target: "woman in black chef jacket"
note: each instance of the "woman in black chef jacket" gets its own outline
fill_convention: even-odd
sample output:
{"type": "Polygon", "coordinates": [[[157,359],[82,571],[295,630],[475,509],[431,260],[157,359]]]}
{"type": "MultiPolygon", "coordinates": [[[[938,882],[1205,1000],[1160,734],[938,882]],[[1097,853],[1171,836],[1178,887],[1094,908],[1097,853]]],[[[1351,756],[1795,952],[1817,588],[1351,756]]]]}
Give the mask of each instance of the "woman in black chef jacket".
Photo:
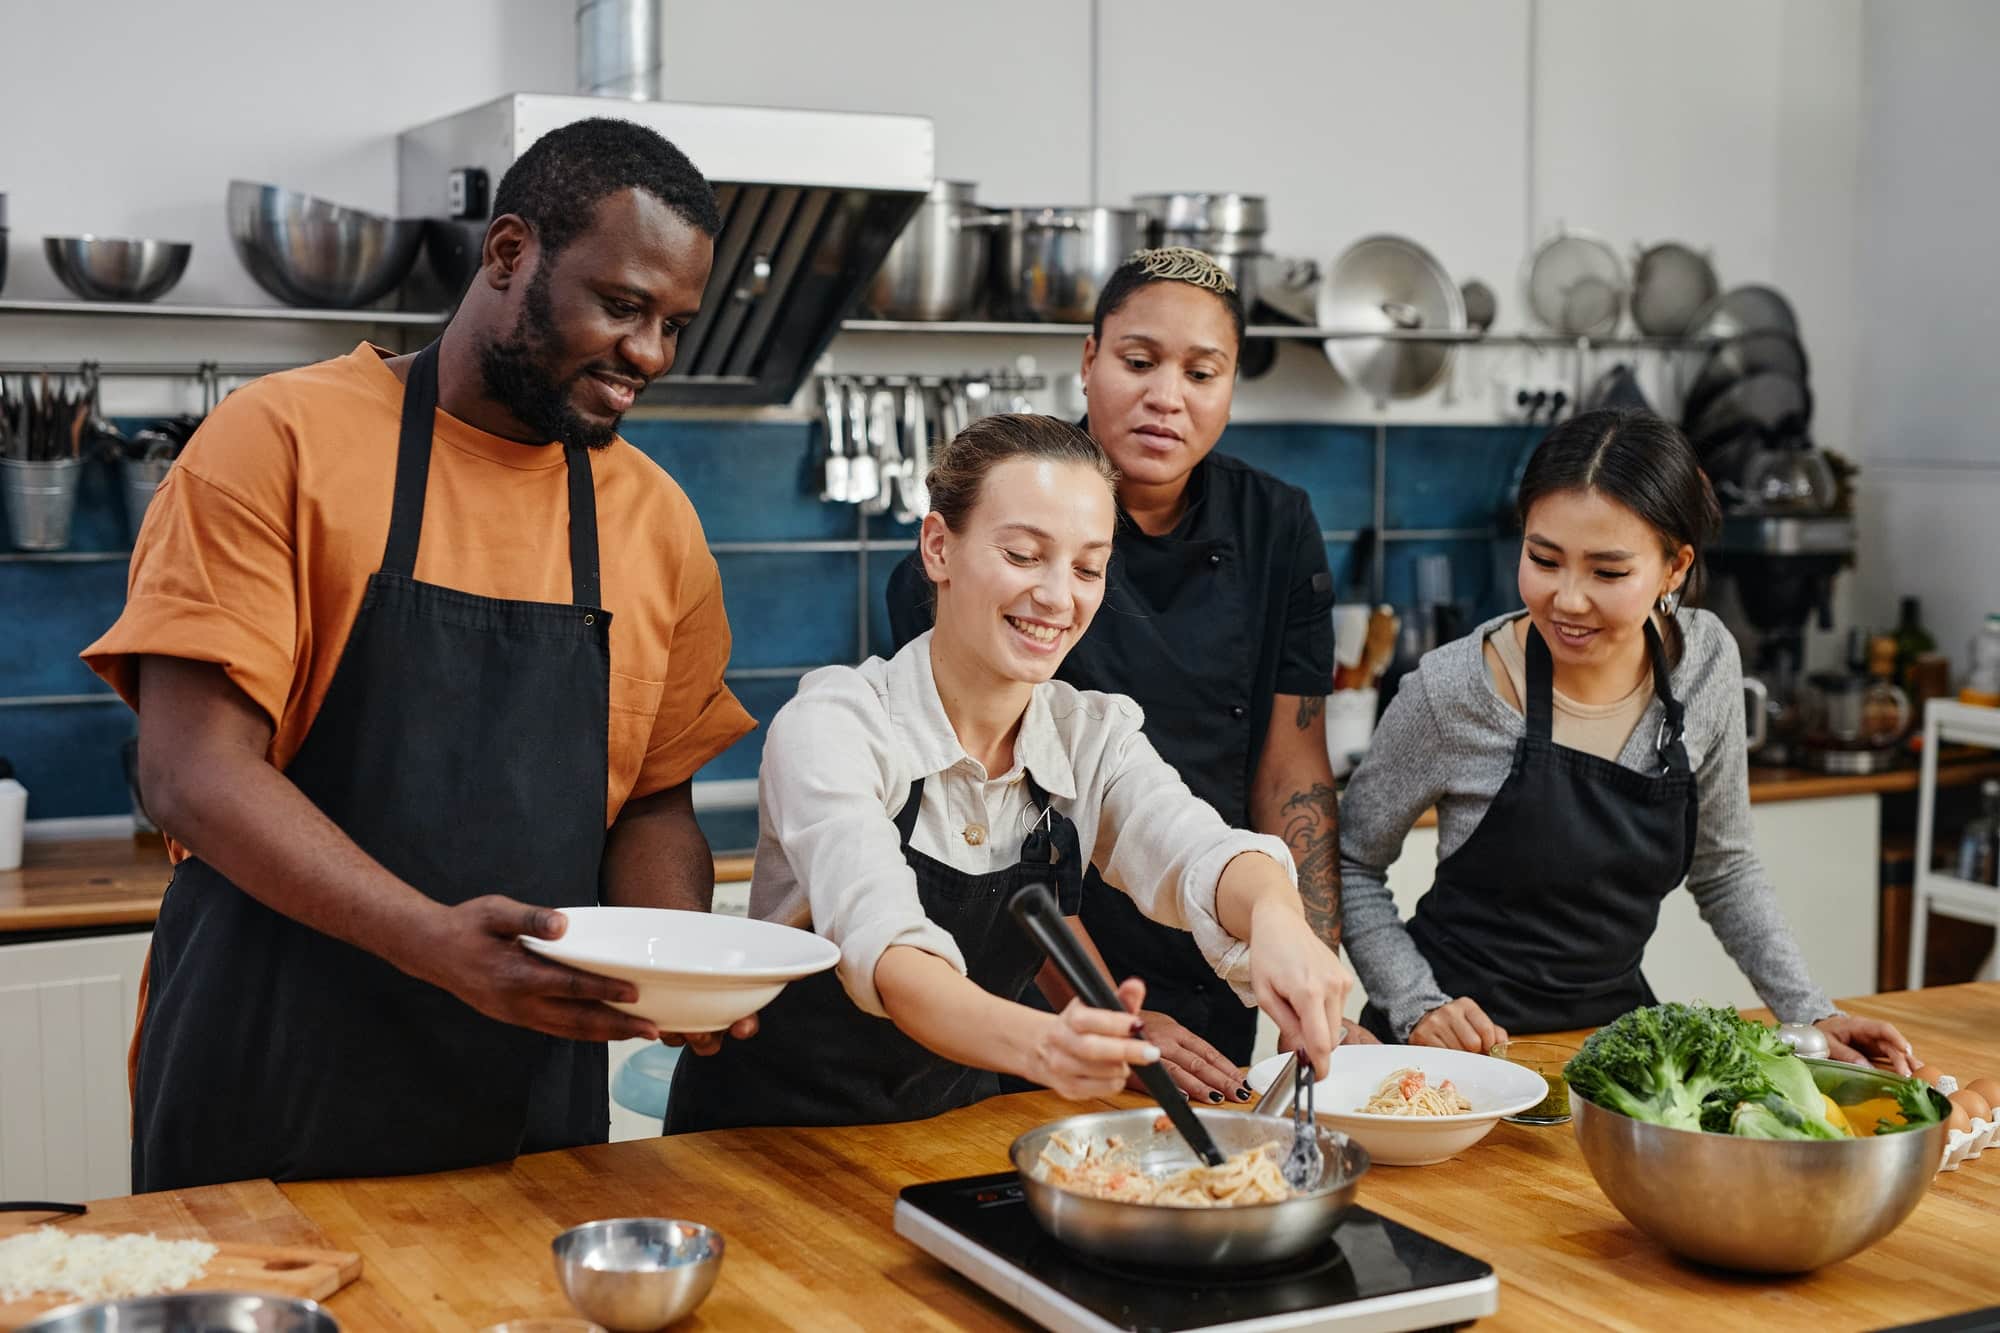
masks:
{"type": "Polygon", "coordinates": [[[1549,433],[1524,469],[1517,505],[1524,532],[1517,579],[1525,611],[1502,616],[1430,654],[1402,683],[1348,789],[1342,841],[1347,944],[1371,1001],[1362,1019],[1386,1039],[1483,1051],[1509,1034],[1599,1026],[1655,998],[1639,968],[1665,896],[1685,882],[1719,941],[1782,1022],[1817,1024],[1840,1059],[1876,1058],[1905,1074],[1915,1066],[1908,1044],[1889,1023],[1841,1014],[1812,981],[1752,843],[1738,648],[1716,616],[1686,606],[1701,581],[1700,543],[1720,522],[1714,495],[1682,433],[1654,416],[1601,411],[1577,416],[1549,433]],[[1404,925],[1384,878],[1418,815],[1437,809],[1440,857],[1433,884],[1404,925]]]}
{"type": "MultiPolygon", "coordinates": [[[[1333,673],[1332,584],[1320,529],[1305,492],[1214,450],[1228,422],[1245,318],[1233,281],[1208,255],[1187,248],[1136,251],[1104,284],[1081,356],[1087,430],[1117,467],[1119,520],[1102,616],[1061,666],[1057,677],[1078,687],[1127,694],[1145,711],[1145,735],[1195,792],[1234,826],[1279,836],[1293,853],[1308,919],[1329,948],[1339,942],[1337,806],[1324,735],[1324,704],[1333,673]]],[[[1148,998],[1147,1026],[1183,1089],[1208,1101],[1245,1096],[1237,1066],[1249,1063],[1257,1018],[1218,979],[1185,934],[1155,924],[1093,874],[1083,887],[1081,920],[1114,976],[1143,978],[1148,998]]],[[[930,590],[915,556],[894,571],[888,589],[889,619],[899,647],[930,626],[930,590]]],[[[1069,993],[1050,968],[1037,980],[1044,996],[1059,1009],[1069,993]]]]}

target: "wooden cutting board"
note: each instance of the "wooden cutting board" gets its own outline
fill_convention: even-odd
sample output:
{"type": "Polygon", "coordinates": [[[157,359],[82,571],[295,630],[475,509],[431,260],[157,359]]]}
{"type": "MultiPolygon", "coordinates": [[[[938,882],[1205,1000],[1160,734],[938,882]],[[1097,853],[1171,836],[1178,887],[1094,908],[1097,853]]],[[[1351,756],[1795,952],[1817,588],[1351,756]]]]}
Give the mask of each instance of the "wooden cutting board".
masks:
{"type": "MultiPolygon", "coordinates": [[[[217,1252],[209,1261],[203,1275],[183,1290],[234,1290],[323,1301],[360,1276],[361,1258],[357,1253],[307,1247],[216,1241],[217,1252]]],[[[74,1300],[68,1297],[38,1294],[16,1302],[0,1302],[0,1330],[11,1330],[74,1300]]],[[[63,1222],[52,1219],[0,1223],[0,1241],[46,1222],[68,1232],[88,1231],[114,1233],[128,1229],[112,1225],[89,1225],[96,1219],[88,1216],[63,1222]]]]}

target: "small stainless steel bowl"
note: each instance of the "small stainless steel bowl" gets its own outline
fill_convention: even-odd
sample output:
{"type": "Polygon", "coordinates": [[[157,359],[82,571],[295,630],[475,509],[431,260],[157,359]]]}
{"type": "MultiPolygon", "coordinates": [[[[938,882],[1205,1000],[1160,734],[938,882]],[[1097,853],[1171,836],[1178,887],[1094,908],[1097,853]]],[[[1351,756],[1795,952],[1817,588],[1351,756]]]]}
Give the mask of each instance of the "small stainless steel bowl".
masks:
{"type": "Polygon", "coordinates": [[[1845,1141],[1771,1141],[1671,1128],[1629,1118],[1573,1096],[1574,1135],[1584,1158],[1603,1193],[1634,1227],[1681,1256],[1731,1270],[1770,1273],[1805,1272],[1849,1257],[1891,1233],[1921,1201],[1931,1185],[1943,1152],[1944,1126],[1845,1141]]]}
{"type": "Polygon", "coordinates": [[[579,1313],[617,1333],[639,1333],[662,1328],[694,1311],[711,1291],[724,1256],[724,1238],[712,1228],[690,1221],[650,1218],[597,1220],[565,1231],[551,1243],[558,1275],[568,1300],[579,1313]]]}
{"type": "Polygon", "coordinates": [[[18,1333],[338,1333],[339,1325],[323,1308],[311,1300],[230,1292],[200,1291],[132,1298],[66,1306],[21,1327],[18,1333]]]}
{"type": "Polygon", "coordinates": [[[346,207],[273,185],[239,180],[231,182],[227,196],[227,218],[232,241],[245,270],[272,296],[294,306],[346,308],[366,306],[382,298],[404,280],[416,261],[426,227],[424,219],[396,219],[346,207]]]}
{"type": "Polygon", "coordinates": [[[119,238],[82,235],[45,237],[44,254],[52,270],[66,288],[84,301],[149,302],[165,294],[182,278],[193,248],[189,243],[149,239],[119,238]]]}

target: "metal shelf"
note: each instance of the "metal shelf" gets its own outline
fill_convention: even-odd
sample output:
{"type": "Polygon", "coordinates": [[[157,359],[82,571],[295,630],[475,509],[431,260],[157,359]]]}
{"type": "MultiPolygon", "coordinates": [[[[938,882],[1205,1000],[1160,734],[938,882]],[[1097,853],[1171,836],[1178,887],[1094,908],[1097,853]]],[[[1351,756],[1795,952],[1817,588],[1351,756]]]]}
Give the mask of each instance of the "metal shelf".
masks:
{"type": "MultiPolygon", "coordinates": [[[[1343,340],[1374,340],[1518,347],[1522,346],[1573,349],[1619,349],[1700,350],[1719,341],[1713,338],[1668,338],[1645,336],[1583,337],[1546,332],[1517,331],[1364,329],[1263,324],[1247,326],[1246,337],[1312,341],[1343,340]]],[[[841,332],[868,334],[915,334],[1014,336],[1057,335],[1076,337],[1090,333],[1090,324],[988,321],[933,322],[898,320],[850,319],[841,322],[841,332]]]]}
{"type": "Polygon", "coordinates": [[[211,306],[57,300],[0,300],[0,314],[110,316],[187,319],[223,319],[312,323],[435,326],[445,323],[449,315],[443,312],[417,312],[368,309],[307,309],[287,307],[211,306]]]}

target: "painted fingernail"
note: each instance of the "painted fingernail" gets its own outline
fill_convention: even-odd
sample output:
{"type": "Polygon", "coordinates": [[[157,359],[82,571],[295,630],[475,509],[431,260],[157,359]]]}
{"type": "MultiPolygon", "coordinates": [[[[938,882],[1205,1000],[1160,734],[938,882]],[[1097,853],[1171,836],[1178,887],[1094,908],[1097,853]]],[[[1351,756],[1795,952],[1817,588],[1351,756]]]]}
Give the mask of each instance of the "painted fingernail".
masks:
{"type": "Polygon", "coordinates": [[[1245,1102],[1250,1101],[1252,1095],[1250,1089],[1246,1086],[1239,1086],[1235,1091],[1235,1096],[1238,1101],[1245,1102]]]}
{"type": "Polygon", "coordinates": [[[1208,1093],[1208,1099],[1213,1103],[1221,1104],[1224,1100],[1223,1094],[1218,1091],[1211,1089],[1208,1093]]]}
{"type": "Polygon", "coordinates": [[[1158,1062],[1161,1057],[1161,1051],[1155,1046],[1147,1043],[1142,1049],[1143,1062],[1149,1064],[1158,1062]]]}

